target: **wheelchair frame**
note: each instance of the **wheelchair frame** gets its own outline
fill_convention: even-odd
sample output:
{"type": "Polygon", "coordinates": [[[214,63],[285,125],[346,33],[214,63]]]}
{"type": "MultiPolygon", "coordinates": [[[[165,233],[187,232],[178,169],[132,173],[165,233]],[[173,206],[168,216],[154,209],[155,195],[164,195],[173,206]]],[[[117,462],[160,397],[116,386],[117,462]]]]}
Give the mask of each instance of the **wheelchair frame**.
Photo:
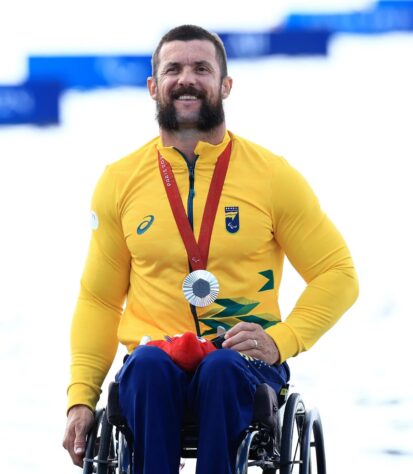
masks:
{"type": "MultiPolygon", "coordinates": [[[[295,392],[287,396],[285,402],[278,410],[275,392],[266,384],[257,386],[257,394],[260,393],[257,410],[254,406],[254,420],[242,435],[236,458],[236,474],[247,474],[255,467],[261,468],[263,474],[326,474],[326,463],[322,425],[319,413],[316,409],[306,410],[301,395],[295,392]]],[[[133,474],[133,450],[129,448],[132,440],[131,435],[119,411],[117,384],[112,383],[109,392],[109,400],[107,408],[96,411],[95,422],[88,436],[83,470],[83,474],[133,474]]],[[[183,427],[181,432],[182,440],[181,458],[197,458],[197,440],[196,425],[190,424],[183,427]]]]}

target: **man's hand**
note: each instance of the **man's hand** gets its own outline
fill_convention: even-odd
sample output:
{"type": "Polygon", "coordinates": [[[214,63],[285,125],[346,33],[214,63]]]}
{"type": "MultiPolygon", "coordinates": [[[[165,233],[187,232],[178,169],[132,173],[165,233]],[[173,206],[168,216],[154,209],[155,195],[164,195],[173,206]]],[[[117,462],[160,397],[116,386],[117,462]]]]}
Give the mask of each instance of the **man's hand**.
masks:
{"type": "Polygon", "coordinates": [[[68,451],[74,464],[82,468],[86,444],[86,436],[93,424],[94,420],[94,415],[91,409],[84,405],[75,405],[69,410],[63,443],[63,447],[68,451]]]}
{"type": "Polygon", "coordinates": [[[225,339],[226,339],[222,345],[223,348],[229,348],[261,360],[270,365],[272,365],[280,360],[280,355],[277,347],[274,341],[264,330],[260,325],[253,323],[240,322],[230,329],[225,335],[225,339]]]}

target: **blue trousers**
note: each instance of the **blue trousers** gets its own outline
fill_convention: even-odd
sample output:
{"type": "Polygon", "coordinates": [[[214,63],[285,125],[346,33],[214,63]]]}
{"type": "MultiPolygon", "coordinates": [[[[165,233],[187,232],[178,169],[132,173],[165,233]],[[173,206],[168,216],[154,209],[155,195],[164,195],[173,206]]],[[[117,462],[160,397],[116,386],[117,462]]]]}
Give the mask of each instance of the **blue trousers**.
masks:
{"type": "Polygon", "coordinates": [[[118,374],[120,403],[121,411],[126,418],[134,436],[135,465],[133,474],[177,474],[179,470],[181,447],[180,430],[184,417],[189,413],[195,417],[199,428],[198,439],[198,452],[196,474],[234,474],[236,454],[242,432],[246,429],[252,420],[254,395],[257,384],[267,383],[278,393],[289,378],[288,365],[270,366],[261,361],[250,359],[230,349],[220,349],[209,354],[204,358],[194,374],[188,374],[175,364],[169,356],[159,348],[151,346],[139,346],[129,357],[118,374]]]}

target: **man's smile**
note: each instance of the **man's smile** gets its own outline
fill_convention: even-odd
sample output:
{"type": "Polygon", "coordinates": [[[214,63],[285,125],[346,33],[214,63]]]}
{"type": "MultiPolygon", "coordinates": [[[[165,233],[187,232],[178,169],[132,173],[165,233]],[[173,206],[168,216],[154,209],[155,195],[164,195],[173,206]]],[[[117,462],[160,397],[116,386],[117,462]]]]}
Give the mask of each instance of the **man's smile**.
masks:
{"type": "Polygon", "coordinates": [[[185,101],[193,101],[198,100],[198,97],[197,97],[193,95],[181,95],[177,97],[176,100],[185,101]]]}
{"type": "Polygon", "coordinates": [[[201,99],[203,99],[205,95],[202,91],[198,90],[193,87],[180,87],[171,92],[171,97],[173,100],[188,101],[195,101],[201,99]]]}

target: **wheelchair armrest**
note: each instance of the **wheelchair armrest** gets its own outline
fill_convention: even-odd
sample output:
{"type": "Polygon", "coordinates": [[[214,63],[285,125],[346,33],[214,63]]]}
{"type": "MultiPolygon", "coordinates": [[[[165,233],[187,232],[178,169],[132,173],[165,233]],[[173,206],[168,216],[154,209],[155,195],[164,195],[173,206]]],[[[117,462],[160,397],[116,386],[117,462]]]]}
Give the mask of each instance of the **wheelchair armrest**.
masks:
{"type": "Polygon", "coordinates": [[[108,399],[106,410],[107,420],[113,425],[121,428],[127,425],[126,420],[122,414],[120,408],[119,397],[119,382],[112,382],[109,384],[108,399]]]}
{"type": "Polygon", "coordinates": [[[270,429],[274,429],[276,425],[276,415],[278,408],[278,402],[277,395],[273,389],[266,383],[257,385],[257,386],[254,398],[253,415],[253,423],[257,422],[262,424],[266,427],[270,429]]]}
{"type": "Polygon", "coordinates": [[[121,412],[119,398],[119,382],[111,382],[109,385],[108,396],[108,400],[106,410],[106,415],[108,422],[118,428],[120,432],[124,434],[126,439],[129,446],[133,446],[133,436],[132,432],[129,427],[126,419],[121,412]]]}

